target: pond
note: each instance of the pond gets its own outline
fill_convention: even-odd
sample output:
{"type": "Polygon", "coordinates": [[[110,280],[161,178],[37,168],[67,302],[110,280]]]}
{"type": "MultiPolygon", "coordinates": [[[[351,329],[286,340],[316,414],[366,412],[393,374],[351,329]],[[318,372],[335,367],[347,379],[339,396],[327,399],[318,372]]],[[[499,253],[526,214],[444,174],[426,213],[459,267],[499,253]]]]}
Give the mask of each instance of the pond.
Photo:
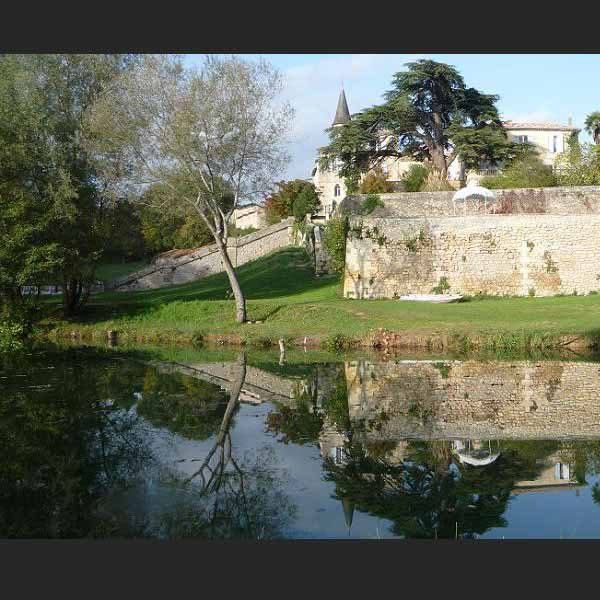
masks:
{"type": "Polygon", "coordinates": [[[189,538],[214,539],[349,538],[378,539],[599,538],[600,530],[600,363],[589,357],[575,360],[407,358],[329,357],[296,352],[281,360],[278,355],[255,351],[161,353],[143,350],[42,347],[0,363],[0,538],[189,538]]]}

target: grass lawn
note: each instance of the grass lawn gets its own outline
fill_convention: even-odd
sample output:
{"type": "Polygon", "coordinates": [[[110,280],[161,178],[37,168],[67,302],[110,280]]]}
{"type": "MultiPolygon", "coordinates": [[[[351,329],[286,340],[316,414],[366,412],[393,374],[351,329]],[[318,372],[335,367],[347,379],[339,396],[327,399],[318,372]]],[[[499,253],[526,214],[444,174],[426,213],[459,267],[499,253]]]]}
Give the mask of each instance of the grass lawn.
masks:
{"type": "Polygon", "coordinates": [[[338,277],[315,277],[308,257],[302,249],[287,248],[240,267],[238,272],[241,285],[247,295],[249,319],[260,323],[237,324],[226,274],[215,275],[190,284],[137,292],[115,292],[93,295],[82,316],[68,322],[55,322],[55,334],[60,337],[76,330],[84,337],[102,339],[108,329],[115,329],[125,339],[144,341],[162,341],[191,340],[196,334],[231,334],[251,343],[280,337],[324,339],[339,334],[355,339],[364,339],[370,331],[378,328],[431,338],[443,336],[482,336],[492,340],[508,339],[510,344],[523,343],[523,336],[585,335],[595,340],[600,329],[600,295],[539,298],[484,299],[458,303],[438,304],[389,300],[350,300],[342,298],[338,277]]]}

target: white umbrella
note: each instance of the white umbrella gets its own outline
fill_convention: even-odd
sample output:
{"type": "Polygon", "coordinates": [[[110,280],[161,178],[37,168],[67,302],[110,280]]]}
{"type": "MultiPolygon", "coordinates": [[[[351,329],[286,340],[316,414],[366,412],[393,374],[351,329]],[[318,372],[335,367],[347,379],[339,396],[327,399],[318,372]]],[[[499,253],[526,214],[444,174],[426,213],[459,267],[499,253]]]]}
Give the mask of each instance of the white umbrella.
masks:
{"type": "Polygon", "coordinates": [[[465,200],[471,198],[477,198],[488,199],[492,200],[496,198],[494,192],[484,187],[477,185],[469,185],[461,189],[456,192],[453,197],[453,201],[461,200],[465,200]]]}
{"type": "Polygon", "coordinates": [[[465,187],[457,191],[453,196],[453,207],[455,215],[456,213],[456,202],[462,202],[464,212],[466,215],[468,200],[483,201],[485,209],[487,209],[487,201],[495,201],[496,197],[493,191],[478,185],[470,184],[465,187]]]}

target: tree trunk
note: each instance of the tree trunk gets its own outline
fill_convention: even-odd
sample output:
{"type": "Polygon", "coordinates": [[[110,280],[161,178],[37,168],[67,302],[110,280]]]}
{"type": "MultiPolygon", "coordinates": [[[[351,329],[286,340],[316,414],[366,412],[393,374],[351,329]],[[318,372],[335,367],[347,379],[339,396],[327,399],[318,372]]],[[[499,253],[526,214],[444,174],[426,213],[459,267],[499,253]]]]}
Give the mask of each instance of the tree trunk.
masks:
{"type": "Polygon", "coordinates": [[[235,270],[228,255],[226,246],[220,238],[216,238],[216,243],[221,255],[225,271],[226,271],[235,300],[236,304],[236,321],[239,323],[243,323],[247,321],[246,303],[245,298],[236,275],[235,270]]]}
{"type": "Polygon", "coordinates": [[[596,145],[600,145],[600,128],[596,128],[594,132],[594,140],[596,145]]]}
{"type": "Polygon", "coordinates": [[[443,148],[434,146],[430,153],[433,166],[433,170],[438,172],[440,178],[447,179],[447,163],[443,148]]]}

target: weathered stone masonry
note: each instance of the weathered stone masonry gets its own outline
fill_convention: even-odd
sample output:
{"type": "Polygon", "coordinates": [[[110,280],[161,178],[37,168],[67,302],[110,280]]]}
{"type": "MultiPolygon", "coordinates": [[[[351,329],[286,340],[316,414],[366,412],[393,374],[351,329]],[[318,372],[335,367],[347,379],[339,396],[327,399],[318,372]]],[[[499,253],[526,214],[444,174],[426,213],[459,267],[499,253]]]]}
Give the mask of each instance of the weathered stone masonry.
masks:
{"type": "Polygon", "coordinates": [[[424,193],[423,204],[418,203],[420,194],[382,194],[385,206],[368,217],[354,217],[347,245],[344,296],[352,298],[392,298],[407,294],[440,292],[476,294],[551,296],[557,294],[585,293],[600,290],[600,187],[587,188],[554,188],[543,190],[521,190],[499,191],[496,202],[457,204],[452,202],[452,193],[424,193]],[[427,210],[437,216],[422,217],[427,210]]]}

